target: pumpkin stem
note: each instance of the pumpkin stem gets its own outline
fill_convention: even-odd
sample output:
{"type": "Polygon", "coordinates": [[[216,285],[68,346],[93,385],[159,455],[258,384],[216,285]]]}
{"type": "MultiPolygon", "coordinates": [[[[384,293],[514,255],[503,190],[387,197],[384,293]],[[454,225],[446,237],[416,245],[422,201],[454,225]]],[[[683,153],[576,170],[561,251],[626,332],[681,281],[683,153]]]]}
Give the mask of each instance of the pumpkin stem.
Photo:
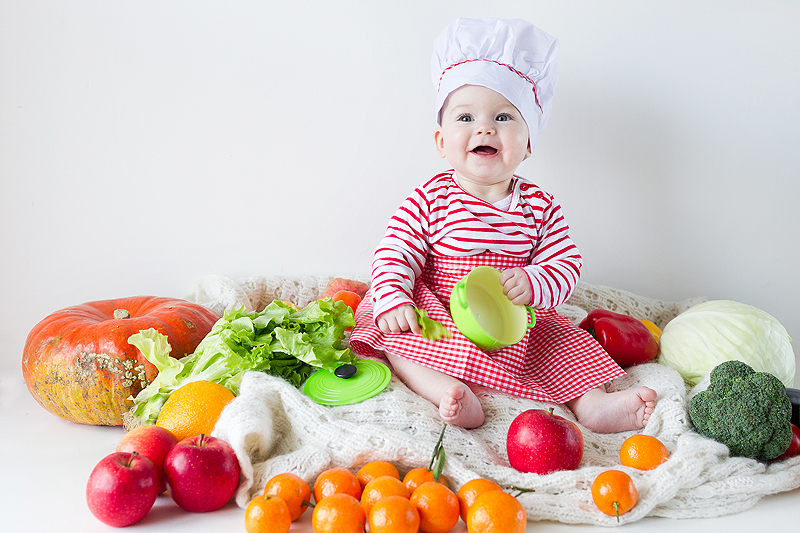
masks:
{"type": "Polygon", "coordinates": [[[115,319],[126,319],[131,317],[131,316],[130,312],[125,309],[115,309],[113,315],[115,319]]]}

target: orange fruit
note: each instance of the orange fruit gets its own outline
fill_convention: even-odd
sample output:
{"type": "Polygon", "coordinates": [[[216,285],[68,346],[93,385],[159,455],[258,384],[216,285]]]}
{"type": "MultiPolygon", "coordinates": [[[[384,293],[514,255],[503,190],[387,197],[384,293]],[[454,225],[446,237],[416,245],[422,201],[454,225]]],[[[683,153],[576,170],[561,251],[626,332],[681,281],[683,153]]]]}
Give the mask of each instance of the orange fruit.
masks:
{"type": "Polygon", "coordinates": [[[372,508],[368,516],[369,528],[370,533],[418,533],[420,524],[420,517],[416,508],[408,499],[401,496],[389,496],[377,502],[372,508]]]}
{"type": "Polygon", "coordinates": [[[155,424],[172,432],[179,441],[202,434],[210,435],[224,407],[234,399],[233,393],[225,387],[216,383],[201,380],[188,383],[180,387],[171,393],[162,407],[155,424]]]}
{"type": "Polygon", "coordinates": [[[650,470],[655,468],[667,460],[669,456],[669,452],[663,443],[656,438],[648,435],[637,434],[630,437],[623,442],[620,451],[620,464],[642,470],[650,470]]]}
{"type": "Polygon", "coordinates": [[[455,493],[441,483],[430,481],[422,484],[413,491],[410,500],[420,514],[420,531],[426,533],[444,533],[449,531],[455,526],[459,519],[460,511],[458,499],[455,493]]]}
{"type": "Polygon", "coordinates": [[[373,479],[382,476],[391,476],[400,479],[399,472],[397,468],[392,463],[385,461],[373,461],[366,464],[357,472],[356,476],[362,488],[373,479]]]}
{"type": "Polygon", "coordinates": [[[399,479],[391,476],[381,476],[370,481],[364,488],[362,492],[361,501],[362,506],[368,517],[372,506],[383,498],[390,496],[400,496],[408,499],[410,495],[409,491],[399,479]]]}
{"type": "Polygon", "coordinates": [[[351,291],[345,290],[339,290],[331,297],[334,302],[338,301],[342,301],[351,308],[354,313],[360,303],[362,299],[359,295],[351,291]]]}
{"type": "Polygon", "coordinates": [[[273,496],[281,498],[286,502],[292,521],[297,520],[306,510],[310,504],[311,496],[310,486],[300,477],[291,473],[282,473],[271,478],[266,484],[263,494],[266,496],[273,496]]]}
{"type": "Polygon", "coordinates": [[[360,502],[349,494],[341,493],[336,493],[323,499],[317,503],[312,514],[312,528],[315,533],[364,533],[366,522],[366,516],[360,502]]]}
{"type": "Polygon", "coordinates": [[[624,514],[634,507],[637,501],[638,495],[637,491],[630,476],[624,472],[617,470],[608,470],[598,475],[595,479],[591,486],[591,490],[592,498],[597,507],[603,512],[614,517],[615,515],[619,521],[619,515],[624,514]]]}
{"type": "Polygon", "coordinates": [[[321,502],[324,498],[337,493],[345,493],[360,501],[361,496],[361,486],[355,474],[343,467],[334,467],[323,472],[317,477],[313,486],[313,493],[316,502],[321,502]]]}
{"type": "MultiPolygon", "coordinates": [[[[416,488],[422,484],[427,482],[434,481],[433,475],[431,471],[424,467],[421,467],[410,470],[404,477],[403,482],[412,494],[416,488]]],[[[448,484],[446,476],[442,475],[438,482],[447,486],[448,484]]]]}
{"type": "Polygon", "coordinates": [[[522,533],[526,530],[527,522],[527,515],[521,504],[514,496],[502,491],[494,491],[490,490],[477,497],[469,509],[466,521],[468,533],[522,533]]]}
{"type": "Polygon", "coordinates": [[[459,501],[461,519],[466,523],[466,518],[469,507],[473,504],[476,498],[482,494],[489,491],[502,491],[502,489],[496,482],[483,478],[478,478],[469,481],[460,487],[457,493],[457,497],[459,501]]]}
{"type": "Polygon", "coordinates": [[[247,533],[287,533],[291,526],[291,520],[287,503],[280,498],[260,495],[253,498],[249,503],[245,512],[245,529],[247,533]]]}

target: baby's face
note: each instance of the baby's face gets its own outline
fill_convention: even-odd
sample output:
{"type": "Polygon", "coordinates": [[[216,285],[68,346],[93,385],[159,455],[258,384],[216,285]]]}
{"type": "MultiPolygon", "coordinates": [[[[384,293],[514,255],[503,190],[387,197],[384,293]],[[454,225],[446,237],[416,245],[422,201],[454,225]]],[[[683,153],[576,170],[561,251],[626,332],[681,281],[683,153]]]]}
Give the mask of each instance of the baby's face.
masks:
{"type": "Polygon", "coordinates": [[[497,92],[482,86],[466,85],[449,94],[442,111],[441,126],[434,134],[438,153],[447,159],[456,171],[461,186],[474,195],[484,199],[490,192],[507,194],[510,181],[519,164],[530,154],[528,139],[528,128],[520,113],[507,99],[497,92]]]}

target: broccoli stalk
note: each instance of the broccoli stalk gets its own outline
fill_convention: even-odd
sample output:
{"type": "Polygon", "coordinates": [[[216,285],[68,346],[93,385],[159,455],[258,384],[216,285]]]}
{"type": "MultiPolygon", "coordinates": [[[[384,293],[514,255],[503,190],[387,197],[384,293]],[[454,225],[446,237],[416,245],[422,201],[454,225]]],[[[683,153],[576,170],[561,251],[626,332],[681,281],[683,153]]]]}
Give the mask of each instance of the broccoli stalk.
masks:
{"type": "Polygon", "coordinates": [[[731,456],[742,456],[767,461],[781,455],[789,446],[792,436],[790,421],[791,417],[791,405],[785,387],[779,379],[767,372],[756,372],[748,365],[740,361],[733,360],[721,363],[711,371],[709,388],[693,397],[689,403],[688,412],[690,420],[699,433],[729,446],[731,456]]]}

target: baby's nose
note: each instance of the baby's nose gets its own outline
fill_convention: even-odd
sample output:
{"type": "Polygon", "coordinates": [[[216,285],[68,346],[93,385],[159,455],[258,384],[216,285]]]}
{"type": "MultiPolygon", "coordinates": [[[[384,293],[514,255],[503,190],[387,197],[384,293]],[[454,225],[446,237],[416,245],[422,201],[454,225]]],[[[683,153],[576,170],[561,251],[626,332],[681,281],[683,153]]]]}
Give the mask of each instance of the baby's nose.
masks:
{"type": "Polygon", "coordinates": [[[493,134],[495,132],[495,128],[493,123],[486,121],[488,122],[482,122],[477,124],[476,130],[476,134],[481,135],[493,134]]]}

